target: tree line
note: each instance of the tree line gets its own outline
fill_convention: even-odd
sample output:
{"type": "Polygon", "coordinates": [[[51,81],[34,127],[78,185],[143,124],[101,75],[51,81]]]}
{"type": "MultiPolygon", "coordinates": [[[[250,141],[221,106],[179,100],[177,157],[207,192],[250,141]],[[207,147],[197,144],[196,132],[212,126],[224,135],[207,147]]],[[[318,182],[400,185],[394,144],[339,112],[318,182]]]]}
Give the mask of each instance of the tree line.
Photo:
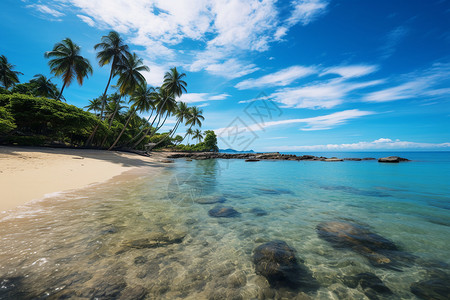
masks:
{"type": "Polygon", "coordinates": [[[213,131],[201,132],[200,128],[204,119],[203,111],[195,105],[191,107],[179,100],[182,94],[187,92],[186,74],[178,71],[176,67],[171,68],[164,76],[163,83],[160,87],[152,87],[148,85],[142,73],[150,70],[136,53],[132,53],[119,34],[114,30],[101,38],[101,42],[94,46],[98,62],[101,67],[110,65],[109,76],[104,90],[99,97],[91,100],[85,108],[88,112],[62,102],[66,100],[62,92],[76,80],[80,86],[94,71],[88,59],[81,55],[81,48],[69,38],[55,44],[52,50],[45,53],[51,73],[62,80],[61,90],[48,78],[41,74],[37,74],[27,83],[20,83],[19,78],[23,73],[15,70],[15,66],[10,63],[4,55],[0,55],[0,124],[0,142],[24,144],[29,143],[46,144],[50,137],[55,142],[77,146],[102,148],[110,150],[118,148],[142,149],[146,147],[170,147],[181,150],[202,151],[217,151],[217,140],[213,131]],[[158,133],[170,117],[175,117],[176,122],[168,132],[158,133]],[[196,145],[182,145],[183,140],[190,137],[198,141],[196,145]],[[181,123],[188,128],[183,136],[175,134],[181,123]],[[63,121],[73,121],[73,127],[63,121]],[[116,89],[112,94],[107,92],[112,88],[116,89]],[[148,114],[147,119],[139,116],[143,114],[148,114]],[[67,126],[56,126],[62,122],[67,126]],[[31,123],[27,118],[36,119],[31,123]],[[206,133],[205,142],[201,141],[206,133]]]}

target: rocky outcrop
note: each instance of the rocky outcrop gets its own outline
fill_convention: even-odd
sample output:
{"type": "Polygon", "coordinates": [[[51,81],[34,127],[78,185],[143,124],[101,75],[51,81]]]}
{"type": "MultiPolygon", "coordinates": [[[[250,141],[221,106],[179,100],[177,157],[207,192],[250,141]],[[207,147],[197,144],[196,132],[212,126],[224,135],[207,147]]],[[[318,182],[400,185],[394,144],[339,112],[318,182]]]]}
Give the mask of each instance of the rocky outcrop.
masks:
{"type": "Polygon", "coordinates": [[[355,288],[359,287],[362,291],[368,298],[372,300],[383,299],[387,296],[393,294],[391,290],[383,283],[379,277],[372,273],[361,273],[354,276],[344,276],[344,284],[351,288],[355,288]]]}
{"type": "Polygon", "coordinates": [[[208,211],[208,215],[212,217],[221,218],[228,218],[237,217],[241,214],[233,208],[231,207],[217,206],[208,211]]]}
{"type": "Polygon", "coordinates": [[[412,284],[410,288],[411,292],[415,295],[421,299],[430,300],[439,300],[450,299],[450,288],[449,284],[450,280],[450,275],[446,273],[440,273],[434,274],[429,278],[412,284]]]}
{"type": "Polygon", "coordinates": [[[319,224],[316,229],[319,237],[328,242],[335,248],[342,248],[354,251],[366,257],[373,266],[384,267],[394,269],[396,264],[395,259],[401,257],[400,252],[396,245],[391,241],[379,235],[360,225],[350,222],[332,221],[319,224]]]}
{"type": "Polygon", "coordinates": [[[405,161],[409,161],[408,159],[399,157],[397,156],[390,156],[388,157],[380,158],[379,157],[378,162],[389,163],[397,163],[405,161]]]}
{"type": "MultiPolygon", "coordinates": [[[[249,162],[254,162],[262,160],[279,160],[302,161],[342,161],[346,160],[353,161],[357,161],[376,160],[376,158],[348,158],[342,159],[334,157],[329,158],[321,156],[320,157],[311,155],[303,155],[299,156],[291,154],[280,154],[279,152],[267,153],[234,153],[212,152],[181,152],[179,153],[173,153],[167,156],[168,159],[182,158],[186,158],[187,160],[196,159],[194,160],[217,159],[243,159],[249,162]]],[[[391,158],[397,156],[392,156],[387,158],[381,158],[380,160],[388,159],[390,163],[391,158]]],[[[407,161],[407,159],[398,157],[398,161],[407,161]]]]}
{"type": "Polygon", "coordinates": [[[195,200],[196,203],[201,204],[208,204],[223,203],[227,201],[227,199],[223,196],[205,196],[195,200]]]}
{"type": "Polygon", "coordinates": [[[254,249],[253,254],[253,262],[255,266],[255,272],[259,275],[264,276],[272,287],[306,288],[313,288],[317,286],[317,283],[309,273],[308,269],[303,264],[297,260],[295,250],[289,246],[286,242],[279,240],[274,240],[261,245],[254,249]]]}

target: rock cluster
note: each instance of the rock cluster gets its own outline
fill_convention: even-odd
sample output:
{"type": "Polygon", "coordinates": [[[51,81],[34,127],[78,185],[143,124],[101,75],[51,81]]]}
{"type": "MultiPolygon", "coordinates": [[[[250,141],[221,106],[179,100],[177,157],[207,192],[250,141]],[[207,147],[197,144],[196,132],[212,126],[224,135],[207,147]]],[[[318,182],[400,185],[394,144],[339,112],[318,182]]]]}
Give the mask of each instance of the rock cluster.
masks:
{"type": "MultiPolygon", "coordinates": [[[[342,159],[334,157],[329,158],[321,156],[320,157],[311,155],[303,155],[299,156],[291,154],[280,154],[279,152],[267,153],[233,153],[211,152],[181,152],[177,153],[174,153],[167,156],[168,159],[185,158],[188,160],[223,159],[245,159],[246,162],[256,162],[262,160],[280,160],[303,161],[325,161],[329,162],[348,161],[359,161],[376,160],[376,158],[366,157],[368,158],[346,158],[342,159]]],[[[384,158],[380,158],[378,162],[394,162],[409,161],[408,159],[394,156],[384,158]]]]}

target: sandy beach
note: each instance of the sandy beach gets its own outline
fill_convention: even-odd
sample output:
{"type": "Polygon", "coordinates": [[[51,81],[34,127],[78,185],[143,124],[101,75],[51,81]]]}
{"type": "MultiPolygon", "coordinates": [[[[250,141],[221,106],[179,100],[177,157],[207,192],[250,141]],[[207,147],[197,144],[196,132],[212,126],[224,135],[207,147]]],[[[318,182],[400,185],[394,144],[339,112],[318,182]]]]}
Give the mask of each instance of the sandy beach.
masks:
{"type": "Polygon", "coordinates": [[[113,151],[74,149],[46,148],[36,147],[2,147],[0,149],[0,188],[2,192],[0,203],[0,211],[8,210],[33,200],[42,198],[48,194],[80,188],[92,184],[105,181],[139,166],[155,166],[166,155],[162,153],[156,153],[150,157],[146,157],[135,154],[113,151]]]}

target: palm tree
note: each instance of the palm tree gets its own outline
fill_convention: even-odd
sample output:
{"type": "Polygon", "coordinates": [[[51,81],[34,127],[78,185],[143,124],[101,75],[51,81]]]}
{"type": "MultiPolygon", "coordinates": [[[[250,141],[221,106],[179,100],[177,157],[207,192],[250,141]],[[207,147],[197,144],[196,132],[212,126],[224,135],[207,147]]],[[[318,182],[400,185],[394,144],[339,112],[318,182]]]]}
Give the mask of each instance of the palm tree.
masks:
{"type": "Polygon", "coordinates": [[[17,83],[19,83],[18,75],[23,75],[23,73],[16,71],[13,70],[15,66],[9,63],[7,59],[4,55],[0,55],[0,82],[3,86],[6,89],[10,89],[9,88],[17,83]]]}
{"type": "Polygon", "coordinates": [[[186,131],[186,133],[182,141],[179,142],[181,143],[187,136],[188,138],[188,140],[190,136],[194,134],[193,130],[190,128],[189,127],[186,131]]]}
{"type": "Polygon", "coordinates": [[[175,97],[179,97],[181,96],[183,92],[187,92],[186,88],[187,84],[186,82],[181,79],[187,75],[185,73],[181,73],[181,74],[177,71],[176,67],[174,67],[170,69],[170,72],[166,72],[165,76],[164,77],[164,82],[162,87],[170,93],[175,97]]]}
{"type": "Polygon", "coordinates": [[[199,144],[200,142],[203,138],[203,134],[199,129],[195,129],[193,135],[193,139],[197,139],[198,141],[199,144]]]}
{"type": "Polygon", "coordinates": [[[183,102],[179,102],[175,110],[175,114],[177,119],[177,121],[173,129],[161,140],[155,145],[155,147],[170,137],[172,138],[174,134],[178,128],[179,124],[190,117],[190,113],[191,111],[187,104],[183,102]]]}
{"type": "Polygon", "coordinates": [[[84,77],[88,77],[88,75],[93,73],[92,67],[87,59],[80,55],[81,48],[73,42],[69,37],[60,42],[55,45],[52,51],[46,52],[44,56],[47,58],[53,58],[49,62],[51,73],[55,74],[55,76],[62,76],[63,80],[63,84],[57,100],[59,100],[65,87],[70,85],[75,76],[80,86],[83,84],[84,77]]]}
{"type": "Polygon", "coordinates": [[[130,140],[128,144],[130,144],[138,138],[142,133],[145,130],[146,126],[144,125],[148,124],[151,118],[156,107],[155,99],[154,95],[156,90],[152,87],[148,87],[146,83],[145,85],[139,86],[135,92],[135,95],[139,97],[144,98],[146,99],[147,103],[146,102],[147,107],[146,108],[145,106],[143,111],[147,112],[152,111],[147,119],[143,119],[143,125],[140,131],[130,140]]]}
{"type": "Polygon", "coordinates": [[[192,127],[197,125],[200,127],[202,126],[202,122],[200,121],[204,120],[203,113],[203,111],[197,107],[195,106],[194,106],[190,108],[190,112],[189,117],[187,120],[186,125],[190,125],[190,126],[185,135],[183,139],[180,143],[185,139],[188,134],[188,132],[190,132],[189,136],[193,134],[192,127]]]}
{"type": "Polygon", "coordinates": [[[83,108],[87,108],[88,111],[94,111],[94,114],[97,114],[97,111],[100,111],[101,109],[102,102],[100,97],[96,98],[92,100],[89,100],[89,105],[88,105],[83,108]]]}
{"type": "MultiPolygon", "coordinates": [[[[105,99],[112,78],[117,75],[116,70],[118,65],[123,62],[127,55],[130,55],[129,48],[124,42],[118,33],[114,31],[110,31],[108,35],[101,37],[101,43],[96,44],[94,47],[95,50],[101,49],[97,54],[97,58],[101,67],[111,63],[111,69],[110,74],[105,90],[103,94],[103,99],[105,99]]],[[[104,107],[105,103],[103,103],[102,108],[100,119],[103,115],[104,107]]]]}
{"type": "Polygon", "coordinates": [[[59,93],[59,91],[54,83],[51,82],[51,79],[46,78],[43,74],[38,74],[33,77],[35,78],[30,81],[30,83],[31,83],[35,86],[33,90],[33,95],[43,97],[52,98],[56,98],[59,93]]]}
{"type": "MultiPolygon", "coordinates": [[[[140,73],[143,71],[149,71],[148,67],[144,65],[142,59],[138,57],[135,53],[126,55],[126,59],[117,65],[116,74],[119,75],[118,84],[120,94],[123,95],[127,94],[132,95],[139,86],[144,86],[145,82],[145,77],[140,73]]],[[[132,113],[133,112],[144,109],[144,107],[148,107],[146,103],[149,100],[135,95],[134,97],[131,97],[130,102],[134,102],[131,108],[132,113]]],[[[120,139],[126,128],[131,118],[135,114],[131,113],[118,137],[108,150],[112,150],[120,139]]]]}

